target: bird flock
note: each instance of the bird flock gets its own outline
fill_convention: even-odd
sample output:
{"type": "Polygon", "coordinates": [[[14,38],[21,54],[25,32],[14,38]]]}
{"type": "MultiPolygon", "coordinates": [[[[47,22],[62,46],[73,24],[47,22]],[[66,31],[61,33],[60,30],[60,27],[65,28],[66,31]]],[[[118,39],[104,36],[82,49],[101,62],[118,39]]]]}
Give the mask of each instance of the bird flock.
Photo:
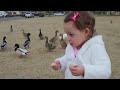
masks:
{"type": "MultiPolygon", "coordinates": [[[[59,31],[57,29],[55,32],[55,36],[53,38],[49,39],[47,35],[46,36],[42,34],[42,30],[40,28],[39,31],[38,36],[40,40],[45,40],[45,48],[50,52],[52,50],[56,49],[58,42],[60,44],[63,49],[65,49],[67,46],[67,42],[68,44],[67,39],[67,34],[66,33],[60,34],[58,36],[59,31]]],[[[24,43],[23,43],[21,47],[18,43],[15,43],[14,46],[14,50],[17,56],[18,55],[20,57],[22,57],[28,55],[29,51],[28,53],[28,49],[30,48],[31,36],[30,38],[31,34],[32,33],[26,33],[24,29],[20,30],[22,31],[23,36],[25,39],[24,43]]],[[[7,40],[6,42],[7,37],[5,36],[4,35],[3,40],[1,44],[1,50],[6,50],[8,46],[7,45],[7,40]]],[[[14,32],[13,27],[11,24],[10,28],[10,32],[14,32]]]]}
{"type": "MultiPolygon", "coordinates": [[[[49,51],[56,49],[58,42],[60,44],[63,49],[65,49],[67,46],[68,42],[67,38],[67,34],[65,33],[60,33],[58,36],[59,31],[57,29],[55,32],[55,36],[53,38],[49,39],[48,36],[43,35],[41,28],[39,30],[38,36],[40,40],[45,40],[45,48],[49,51]]],[[[31,48],[30,47],[31,37],[30,39],[31,33],[27,33],[23,30],[25,29],[20,30],[22,31],[23,36],[25,39],[25,40],[22,46],[20,47],[21,46],[17,43],[15,43],[14,48],[15,48],[14,51],[15,51],[17,55],[21,57],[21,56],[25,56],[29,54],[27,53],[29,53],[27,49],[31,48]]],[[[7,46],[7,40],[6,42],[7,37],[5,36],[3,36],[3,39],[1,45],[1,50],[6,50],[7,46]]],[[[11,24],[10,28],[10,32],[14,32],[13,27],[11,24]]],[[[111,25],[113,22],[111,19],[110,21],[111,25]]],[[[95,28],[95,35],[97,35],[96,30],[95,28]]]]}

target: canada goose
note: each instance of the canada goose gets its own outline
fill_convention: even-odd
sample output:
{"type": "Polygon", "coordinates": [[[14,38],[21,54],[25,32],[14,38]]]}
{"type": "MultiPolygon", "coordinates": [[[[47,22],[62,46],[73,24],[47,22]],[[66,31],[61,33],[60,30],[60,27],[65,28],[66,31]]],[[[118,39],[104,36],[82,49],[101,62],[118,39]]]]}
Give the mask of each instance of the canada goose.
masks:
{"type": "Polygon", "coordinates": [[[57,29],[55,32],[55,37],[54,37],[50,40],[49,41],[53,43],[55,43],[57,40],[58,39],[57,34],[59,31],[57,29]]]}
{"type": "Polygon", "coordinates": [[[32,34],[28,33],[27,35],[27,39],[24,43],[23,46],[26,50],[27,49],[29,48],[30,40],[30,35],[32,34]]]}
{"type": "Polygon", "coordinates": [[[10,32],[13,32],[13,29],[11,24],[10,28],[10,32]]]}
{"type": "Polygon", "coordinates": [[[40,28],[40,30],[39,37],[41,41],[42,39],[43,41],[44,37],[42,33],[40,28]]]}
{"type": "Polygon", "coordinates": [[[4,35],[3,39],[3,43],[1,45],[1,49],[3,49],[7,47],[6,35],[5,37],[4,35]]]}
{"type": "Polygon", "coordinates": [[[27,37],[27,33],[24,32],[24,29],[20,30],[23,31],[23,35],[26,39],[27,37]]]}
{"type": "Polygon", "coordinates": [[[46,48],[50,51],[56,48],[57,47],[52,44],[48,42],[48,38],[49,37],[45,36],[46,40],[45,45],[46,48]]]}
{"type": "Polygon", "coordinates": [[[29,52],[25,49],[20,48],[19,45],[20,44],[15,44],[15,49],[14,50],[18,56],[23,56],[28,55],[29,52]]]}
{"type": "Polygon", "coordinates": [[[65,42],[63,38],[63,34],[60,34],[61,38],[62,37],[60,41],[60,43],[63,49],[65,49],[67,47],[67,43],[65,42]]]}

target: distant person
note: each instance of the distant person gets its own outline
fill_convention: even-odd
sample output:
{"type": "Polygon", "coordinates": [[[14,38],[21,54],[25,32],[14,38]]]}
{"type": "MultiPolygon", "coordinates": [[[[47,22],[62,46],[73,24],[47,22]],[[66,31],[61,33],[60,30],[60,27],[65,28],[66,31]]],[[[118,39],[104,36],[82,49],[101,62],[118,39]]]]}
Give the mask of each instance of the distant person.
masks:
{"type": "Polygon", "coordinates": [[[65,79],[109,79],[111,75],[111,64],[110,59],[106,51],[102,35],[95,35],[94,37],[95,19],[94,14],[88,11],[74,11],[72,12],[71,12],[65,17],[64,22],[64,30],[67,34],[69,43],[66,48],[65,55],[59,58],[58,58],[51,64],[53,69],[56,70],[64,70],[65,72],[65,79]]]}

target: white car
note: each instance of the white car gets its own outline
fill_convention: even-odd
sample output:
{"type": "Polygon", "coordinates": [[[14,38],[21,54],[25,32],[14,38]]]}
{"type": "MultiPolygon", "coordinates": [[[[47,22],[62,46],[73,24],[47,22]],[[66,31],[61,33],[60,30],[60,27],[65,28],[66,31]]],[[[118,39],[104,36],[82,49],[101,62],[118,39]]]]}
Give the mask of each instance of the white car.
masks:
{"type": "Polygon", "coordinates": [[[0,15],[0,17],[3,17],[4,16],[1,12],[0,15]]]}
{"type": "Polygon", "coordinates": [[[54,13],[55,16],[63,16],[65,14],[61,13],[54,13]]]}
{"type": "Polygon", "coordinates": [[[6,17],[6,15],[2,13],[0,13],[0,19],[2,17],[6,17]]]}
{"type": "Polygon", "coordinates": [[[34,14],[30,13],[32,12],[28,12],[26,13],[25,14],[26,19],[27,18],[31,18],[34,17],[34,14]]]}

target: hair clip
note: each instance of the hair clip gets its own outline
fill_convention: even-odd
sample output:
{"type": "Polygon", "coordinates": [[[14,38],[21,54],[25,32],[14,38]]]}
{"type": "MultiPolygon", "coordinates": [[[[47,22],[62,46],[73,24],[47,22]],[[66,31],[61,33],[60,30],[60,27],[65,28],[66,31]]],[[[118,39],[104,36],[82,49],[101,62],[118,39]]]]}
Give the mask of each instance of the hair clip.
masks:
{"type": "Polygon", "coordinates": [[[70,17],[71,20],[75,22],[76,21],[76,17],[80,14],[78,12],[74,12],[74,15],[70,17]]]}

